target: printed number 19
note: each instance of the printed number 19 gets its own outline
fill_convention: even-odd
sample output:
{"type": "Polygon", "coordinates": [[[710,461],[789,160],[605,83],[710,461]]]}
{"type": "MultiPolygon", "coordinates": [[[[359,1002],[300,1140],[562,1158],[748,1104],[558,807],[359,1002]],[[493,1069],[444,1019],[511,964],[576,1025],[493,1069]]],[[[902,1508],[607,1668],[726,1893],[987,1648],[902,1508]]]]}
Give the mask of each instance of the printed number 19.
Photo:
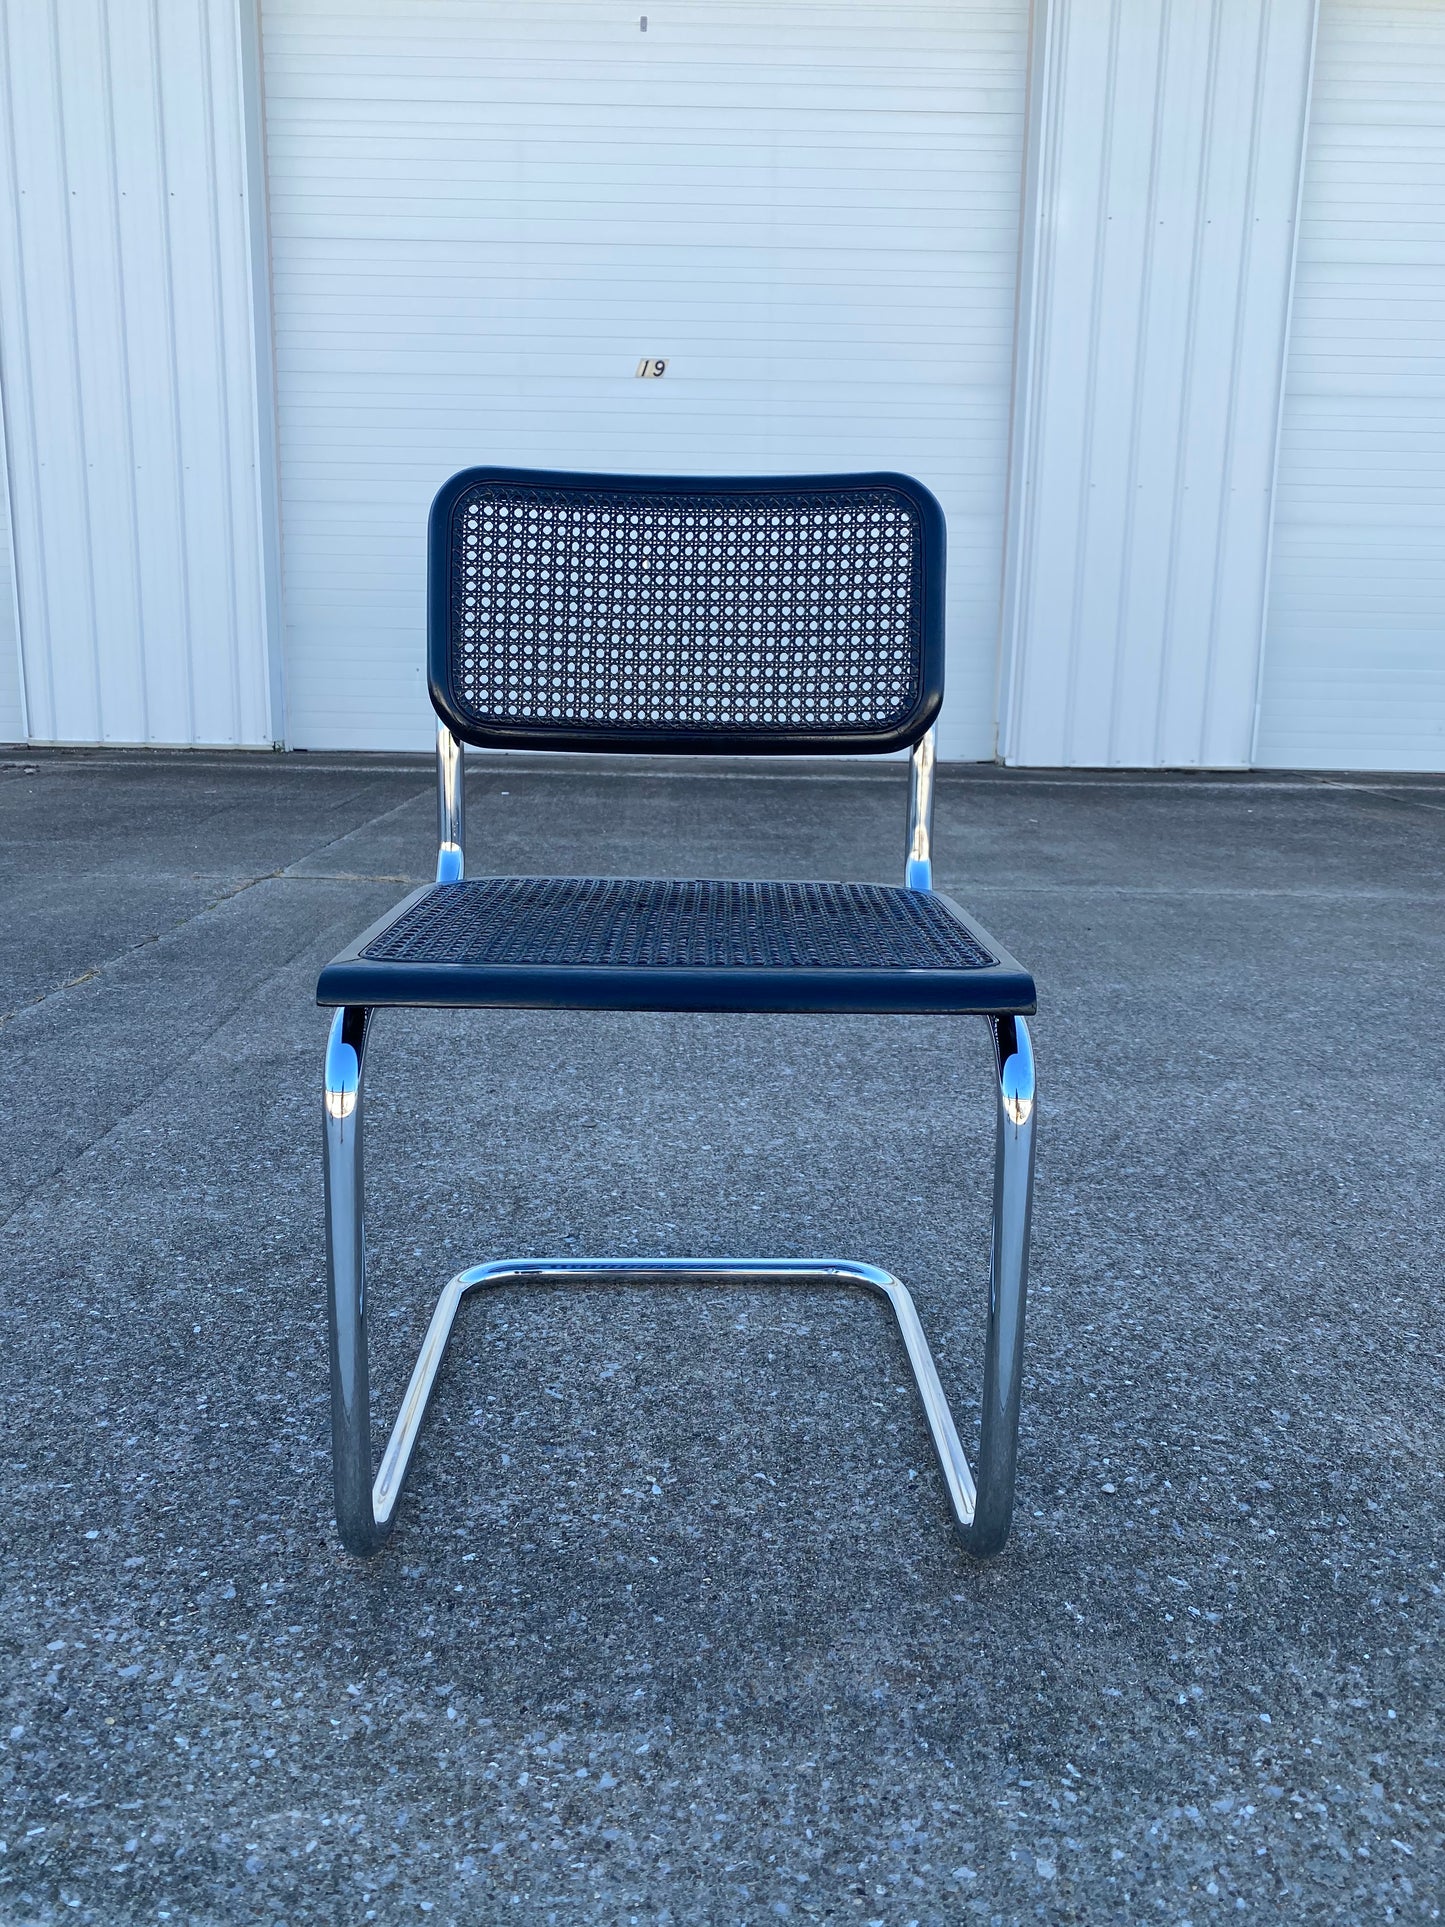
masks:
{"type": "Polygon", "coordinates": [[[667,367],[667,360],[663,358],[644,358],[638,362],[635,373],[638,378],[659,378],[664,375],[667,367]]]}

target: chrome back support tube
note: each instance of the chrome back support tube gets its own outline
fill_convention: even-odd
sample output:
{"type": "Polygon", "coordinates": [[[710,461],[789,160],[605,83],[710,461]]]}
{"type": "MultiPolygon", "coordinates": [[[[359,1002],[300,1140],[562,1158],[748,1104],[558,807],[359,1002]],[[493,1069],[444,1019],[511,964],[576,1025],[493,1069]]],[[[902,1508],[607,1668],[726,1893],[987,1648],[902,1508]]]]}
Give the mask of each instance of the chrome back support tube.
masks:
{"type": "Polygon", "coordinates": [[[931,727],[915,746],[911,754],[905,870],[905,886],[912,890],[930,891],[933,886],[931,853],[936,749],[936,731],[931,727]]]}
{"type": "Polygon", "coordinates": [[[459,881],[464,873],[464,781],[462,745],[444,724],[438,721],[436,742],[438,797],[438,854],[436,881],[442,883],[459,881]]]}

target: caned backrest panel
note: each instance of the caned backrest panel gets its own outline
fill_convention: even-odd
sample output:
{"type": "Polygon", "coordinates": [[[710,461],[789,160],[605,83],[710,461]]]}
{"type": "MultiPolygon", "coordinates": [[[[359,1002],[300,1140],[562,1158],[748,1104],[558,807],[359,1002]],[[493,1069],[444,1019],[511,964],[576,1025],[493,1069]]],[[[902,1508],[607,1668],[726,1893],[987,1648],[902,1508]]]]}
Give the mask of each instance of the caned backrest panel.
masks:
{"type": "Polygon", "coordinates": [[[433,504],[430,553],[430,669],[433,702],[463,741],[501,746],[796,754],[889,750],[917,741],[934,719],[942,691],[943,522],[936,500],[917,483],[892,475],[707,480],[596,476],[480,468],[452,478],[433,504]]]}

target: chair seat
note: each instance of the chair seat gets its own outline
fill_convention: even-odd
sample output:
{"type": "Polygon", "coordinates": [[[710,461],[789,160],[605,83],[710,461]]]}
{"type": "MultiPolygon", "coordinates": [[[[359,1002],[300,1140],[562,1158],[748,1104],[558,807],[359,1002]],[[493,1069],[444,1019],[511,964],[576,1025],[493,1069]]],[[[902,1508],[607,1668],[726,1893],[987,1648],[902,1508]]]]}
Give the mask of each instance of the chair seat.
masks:
{"type": "Polygon", "coordinates": [[[323,1006],[528,1007],[646,1010],[1027,1013],[1036,1009],[1033,979],[998,944],[940,893],[853,883],[559,878],[488,878],[429,886],[412,894],[324,968],[316,996],[323,1006]]]}

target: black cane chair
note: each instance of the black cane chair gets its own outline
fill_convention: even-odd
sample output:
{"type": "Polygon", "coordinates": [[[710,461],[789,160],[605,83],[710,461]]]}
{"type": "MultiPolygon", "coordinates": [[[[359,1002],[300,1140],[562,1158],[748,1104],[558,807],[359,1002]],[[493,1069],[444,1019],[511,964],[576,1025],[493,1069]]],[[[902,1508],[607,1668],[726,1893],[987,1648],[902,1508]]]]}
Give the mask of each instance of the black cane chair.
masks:
{"type": "Polygon", "coordinates": [[[944,525],[938,502],[920,484],[895,474],[686,480],[477,468],[454,476],[435,498],[429,533],[429,691],[438,714],[439,852],[435,883],[411,894],[323,969],[317,1002],[335,1007],[325,1065],[324,1118],[334,1482],[340,1537],[349,1551],[368,1555],[386,1539],[458,1307],[470,1292],[517,1284],[848,1285],[888,1300],[899,1323],[961,1539],[979,1557],[1004,1545],[1013,1502],[1036,1116],[1033,1055],[1025,1015],[1036,1008],[1032,977],[932,883],[933,723],[942,700],[944,525]],[[886,1270],[852,1261],[531,1259],[487,1263],[459,1273],[443,1290],[373,1483],[363,1216],[363,1065],[371,1015],[385,1007],[509,1007],[716,1012],[974,1013],[990,1022],[998,1077],[994,1207],[978,1484],[973,1479],[908,1290],[886,1270]],[[904,885],[503,877],[464,879],[462,746],[619,752],[813,754],[912,752],[904,885]]]}

